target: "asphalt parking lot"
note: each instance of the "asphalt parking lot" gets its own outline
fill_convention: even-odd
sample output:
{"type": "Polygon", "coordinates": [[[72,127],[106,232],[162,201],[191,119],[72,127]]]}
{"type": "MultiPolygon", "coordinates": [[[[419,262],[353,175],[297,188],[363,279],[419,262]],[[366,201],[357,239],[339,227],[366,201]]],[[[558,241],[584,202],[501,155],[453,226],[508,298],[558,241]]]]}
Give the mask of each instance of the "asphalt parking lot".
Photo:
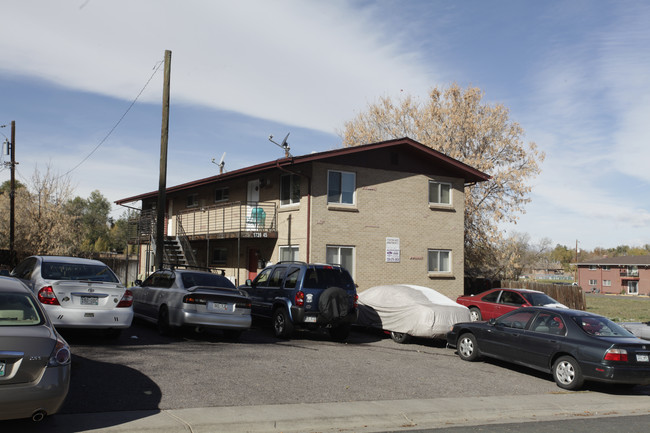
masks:
{"type": "MultiPolygon", "coordinates": [[[[500,396],[560,393],[550,375],[497,362],[468,363],[460,360],[452,349],[447,349],[442,341],[416,340],[409,344],[397,344],[380,332],[355,329],[346,343],[331,342],[325,333],[300,333],[290,340],[279,340],[261,323],[257,323],[236,342],[227,341],[219,332],[198,334],[187,332],[175,337],[160,337],[152,325],[136,320],[131,328],[125,331],[118,340],[109,340],[87,333],[65,333],[73,352],[73,368],[70,392],[60,413],[65,414],[100,412],[277,404],[472,397],[494,397],[496,402],[500,396]]],[[[599,392],[650,395],[650,387],[636,387],[630,390],[589,383],[585,389],[599,392]]]]}

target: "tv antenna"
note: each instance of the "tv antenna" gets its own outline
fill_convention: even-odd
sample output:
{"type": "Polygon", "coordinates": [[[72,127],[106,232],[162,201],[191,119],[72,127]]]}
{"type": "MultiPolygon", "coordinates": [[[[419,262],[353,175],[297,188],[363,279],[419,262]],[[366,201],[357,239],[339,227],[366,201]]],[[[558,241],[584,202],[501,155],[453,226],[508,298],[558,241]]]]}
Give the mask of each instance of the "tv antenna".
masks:
{"type": "Polygon", "coordinates": [[[226,152],[225,151],[222,155],[220,160],[219,163],[217,163],[215,162],[215,158],[212,158],[212,163],[219,166],[220,172],[220,174],[223,174],[224,171],[225,161],[226,152]]]}
{"type": "Polygon", "coordinates": [[[270,141],[285,150],[285,157],[291,157],[291,155],[289,151],[290,149],[287,140],[290,133],[287,133],[287,134],[284,138],[281,144],[279,144],[273,140],[273,135],[269,135],[269,141],[270,141]]]}

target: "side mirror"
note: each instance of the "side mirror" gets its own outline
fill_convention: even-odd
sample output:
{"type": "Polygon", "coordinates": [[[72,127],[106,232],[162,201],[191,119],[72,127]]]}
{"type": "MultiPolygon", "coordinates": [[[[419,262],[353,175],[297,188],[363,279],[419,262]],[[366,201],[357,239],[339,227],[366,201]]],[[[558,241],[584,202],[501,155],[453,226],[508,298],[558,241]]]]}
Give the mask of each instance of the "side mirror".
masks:
{"type": "Polygon", "coordinates": [[[245,285],[248,286],[252,286],[252,281],[251,279],[248,279],[245,281],[245,285]]]}
{"type": "Polygon", "coordinates": [[[490,319],[489,318],[488,324],[492,326],[494,326],[496,322],[496,319],[494,318],[490,319]]]}
{"type": "Polygon", "coordinates": [[[136,280],[135,280],[134,284],[137,286],[142,286],[142,282],[144,281],[138,279],[136,280]]]}

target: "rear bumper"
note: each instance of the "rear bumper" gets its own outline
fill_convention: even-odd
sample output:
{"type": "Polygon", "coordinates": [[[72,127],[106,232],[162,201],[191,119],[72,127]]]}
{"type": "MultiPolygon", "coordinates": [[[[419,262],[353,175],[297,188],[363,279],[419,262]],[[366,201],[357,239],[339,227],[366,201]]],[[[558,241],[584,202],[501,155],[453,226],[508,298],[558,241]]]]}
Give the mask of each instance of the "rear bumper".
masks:
{"type": "Polygon", "coordinates": [[[308,325],[325,326],[329,325],[336,326],[342,324],[355,324],[358,318],[358,309],[354,309],[345,316],[329,321],[323,318],[322,314],[306,312],[303,308],[292,306],[291,311],[292,320],[294,324],[308,325]]]}
{"type": "Polygon", "coordinates": [[[646,367],[634,366],[591,364],[581,365],[585,378],[592,380],[603,382],[626,384],[645,385],[650,385],[650,365],[646,367]]]}
{"type": "Polygon", "coordinates": [[[56,413],[60,408],[64,401],[69,389],[70,375],[70,364],[63,366],[46,368],[45,372],[38,382],[32,383],[9,385],[3,385],[0,381],[0,420],[4,420],[24,418],[30,418],[36,411],[43,410],[49,415],[56,413]]]}
{"type": "Polygon", "coordinates": [[[116,308],[108,310],[78,309],[65,308],[58,306],[54,306],[44,305],[45,309],[56,328],[75,328],[98,329],[124,329],[130,327],[133,319],[133,308],[116,308]]]}
{"type": "Polygon", "coordinates": [[[250,328],[252,320],[250,315],[233,314],[229,315],[228,314],[200,313],[187,311],[183,311],[181,315],[181,325],[201,326],[214,328],[217,329],[229,329],[244,330],[250,328]]]}

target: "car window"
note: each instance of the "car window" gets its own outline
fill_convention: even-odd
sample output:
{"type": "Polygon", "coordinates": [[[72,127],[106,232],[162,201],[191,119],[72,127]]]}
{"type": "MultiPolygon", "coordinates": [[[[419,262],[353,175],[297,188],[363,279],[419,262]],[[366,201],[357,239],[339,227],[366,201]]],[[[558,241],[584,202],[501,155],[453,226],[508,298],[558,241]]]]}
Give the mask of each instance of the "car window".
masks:
{"type": "Polygon", "coordinates": [[[530,304],[534,306],[541,306],[553,304],[557,304],[558,302],[549,296],[544,293],[538,293],[531,292],[527,293],[522,294],[530,304]]]}
{"type": "Polygon", "coordinates": [[[286,269],[285,267],[279,267],[275,268],[269,280],[268,285],[270,287],[279,287],[283,284],[282,283],[286,269]]]}
{"type": "Polygon", "coordinates": [[[262,270],[255,280],[254,282],[254,286],[259,287],[265,287],[268,285],[268,281],[270,276],[273,269],[274,268],[269,268],[262,270]]]}
{"type": "Polygon", "coordinates": [[[630,337],[634,337],[634,335],[625,329],[615,323],[604,317],[596,316],[574,316],[572,318],[584,332],[590,335],[599,336],[611,336],[630,337]]]}
{"type": "Polygon", "coordinates": [[[224,288],[235,288],[234,284],[224,276],[203,272],[183,272],[181,275],[181,279],[184,287],[187,288],[197,286],[217,287],[224,288]]]}
{"type": "Polygon", "coordinates": [[[337,267],[323,267],[315,268],[313,267],[308,269],[305,275],[303,286],[306,288],[317,289],[326,289],[330,287],[338,287],[346,290],[355,289],[354,283],[349,273],[345,269],[337,267]]]}
{"type": "Polygon", "coordinates": [[[491,302],[496,303],[498,297],[501,292],[502,291],[497,290],[482,297],[481,300],[485,302],[491,302]]]}
{"type": "Polygon", "coordinates": [[[143,282],[142,286],[149,287],[170,288],[173,284],[175,277],[173,273],[169,271],[158,271],[151,275],[143,282]]]}
{"type": "Polygon", "coordinates": [[[29,280],[33,271],[37,261],[36,258],[28,258],[22,262],[12,271],[11,275],[18,278],[29,280]]]}
{"type": "Polygon", "coordinates": [[[496,320],[496,325],[512,328],[520,329],[524,329],[529,322],[533,317],[535,315],[535,311],[515,311],[513,312],[502,316],[496,320]]]}
{"type": "Polygon", "coordinates": [[[44,319],[40,311],[30,296],[25,294],[15,293],[0,293],[0,326],[27,326],[40,325],[44,323],[44,319]]]}
{"type": "Polygon", "coordinates": [[[292,289],[296,287],[299,274],[300,274],[300,268],[296,267],[291,267],[293,268],[290,268],[285,279],[285,288],[292,289]]]}
{"type": "Polygon", "coordinates": [[[120,282],[107,265],[103,265],[72,263],[44,262],[41,266],[41,278],[48,280],[75,280],[94,281],[113,282],[115,283],[120,282]]]}
{"type": "Polygon", "coordinates": [[[526,303],[526,302],[518,293],[504,290],[500,298],[499,299],[499,303],[503,304],[516,305],[522,305],[526,303]]]}
{"type": "Polygon", "coordinates": [[[530,329],[532,331],[546,334],[559,335],[564,335],[566,332],[566,328],[564,322],[560,316],[556,314],[552,313],[545,312],[541,312],[535,319],[530,329]]]}

